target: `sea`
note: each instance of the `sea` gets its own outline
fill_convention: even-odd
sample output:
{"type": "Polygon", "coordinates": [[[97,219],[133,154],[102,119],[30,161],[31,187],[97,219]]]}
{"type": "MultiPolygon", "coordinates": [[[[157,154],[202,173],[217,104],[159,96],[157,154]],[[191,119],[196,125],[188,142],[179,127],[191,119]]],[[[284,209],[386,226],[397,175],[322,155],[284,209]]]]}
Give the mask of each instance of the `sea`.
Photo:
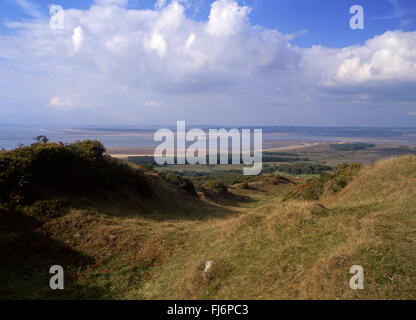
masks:
{"type": "MultiPolygon", "coordinates": [[[[0,149],[10,150],[21,145],[29,145],[34,142],[34,138],[40,135],[44,135],[52,142],[57,142],[70,143],[87,139],[98,140],[102,142],[106,148],[152,148],[157,146],[160,142],[154,142],[154,132],[160,128],[154,127],[80,127],[64,128],[32,126],[0,125],[0,149]]],[[[416,145],[416,128],[386,128],[342,127],[308,127],[270,126],[264,127],[258,126],[245,129],[263,129],[263,145],[273,145],[274,142],[346,142],[367,142],[381,144],[393,144],[416,145]]],[[[210,129],[218,129],[223,127],[216,126],[200,126],[200,128],[206,132],[210,129]]],[[[171,127],[171,131],[175,132],[176,128],[171,127]]],[[[224,127],[227,131],[232,127],[224,127]]]]}

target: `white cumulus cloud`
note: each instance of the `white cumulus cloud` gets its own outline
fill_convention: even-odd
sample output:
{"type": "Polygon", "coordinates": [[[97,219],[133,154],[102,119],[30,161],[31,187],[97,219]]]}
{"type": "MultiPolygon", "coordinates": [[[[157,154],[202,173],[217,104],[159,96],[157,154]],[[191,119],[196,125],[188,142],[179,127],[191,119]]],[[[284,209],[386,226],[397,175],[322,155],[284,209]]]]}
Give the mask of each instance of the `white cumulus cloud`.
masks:
{"type": "Polygon", "coordinates": [[[72,41],[75,53],[76,51],[77,53],[80,49],[82,44],[83,38],[83,31],[81,26],[78,26],[74,29],[72,37],[72,41]]]}
{"type": "MultiPolygon", "coordinates": [[[[227,113],[230,120],[236,117],[248,119],[244,111],[260,117],[262,112],[252,111],[261,106],[266,106],[263,113],[268,121],[274,118],[267,115],[273,107],[312,110],[314,106],[333,103],[335,109],[339,101],[355,103],[363,101],[377,105],[380,99],[406,102],[416,99],[416,32],[390,31],[368,40],[365,44],[336,49],[318,46],[299,48],[289,42],[296,34],[283,34],[277,30],[251,24],[249,19],[251,8],[232,0],[217,0],[212,3],[208,21],[195,20],[187,14],[187,4],[182,1],[156,1],[155,10],[131,9],[124,0],[96,0],[90,8],[83,10],[65,10],[65,29],[59,32],[50,29],[48,18],[9,22],[7,26],[13,30],[12,34],[0,37],[0,69],[4,75],[13,75],[0,80],[0,88],[28,88],[25,99],[38,101],[38,107],[47,105],[59,109],[74,109],[73,105],[103,107],[110,120],[115,113],[119,119],[129,119],[144,107],[156,105],[158,101],[164,101],[163,113],[158,113],[158,108],[143,108],[143,118],[166,123],[170,119],[191,114],[200,117],[199,124],[209,117],[214,121],[218,120],[217,112],[227,113]],[[193,112],[196,107],[200,113],[193,112]]],[[[10,90],[0,89],[0,104],[5,105],[22,105],[19,99],[10,100],[10,90]]],[[[305,34],[307,29],[298,33],[305,34]]]]}
{"type": "Polygon", "coordinates": [[[49,102],[48,106],[54,108],[58,109],[65,110],[71,109],[72,105],[68,99],[64,99],[58,96],[54,97],[52,97],[49,102]]]}

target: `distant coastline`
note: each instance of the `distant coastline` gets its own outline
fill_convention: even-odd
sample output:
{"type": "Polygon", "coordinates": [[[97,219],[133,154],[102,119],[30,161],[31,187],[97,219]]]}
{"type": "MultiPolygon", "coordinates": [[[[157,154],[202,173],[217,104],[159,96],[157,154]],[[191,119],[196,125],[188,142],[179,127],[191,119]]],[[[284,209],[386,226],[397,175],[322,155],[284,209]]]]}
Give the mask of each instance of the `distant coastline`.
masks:
{"type": "MultiPolygon", "coordinates": [[[[58,128],[0,125],[0,147],[7,150],[15,148],[20,144],[33,144],[33,137],[40,135],[45,135],[53,142],[71,143],[78,140],[92,139],[101,141],[107,149],[108,153],[120,156],[141,155],[153,154],[153,150],[156,144],[153,140],[153,136],[157,128],[129,128],[125,127],[117,128],[94,127],[74,128],[58,128]]],[[[291,148],[297,148],[303,144],[312,144],[320,142],[340,142],[344,141],[355,142],[368,142],[380,144],[393,144],[416,145],[416,128],[375,128],[353,127],[311,127],[279,126],[259,126],[258,128],[263,130],[263,148],[281,150],[291,148]]],[[[217,129],[222,127],[213,126],[209,128],[217,129]]],[[[230,129],[228,126],[223,128],[230,129]]]]}

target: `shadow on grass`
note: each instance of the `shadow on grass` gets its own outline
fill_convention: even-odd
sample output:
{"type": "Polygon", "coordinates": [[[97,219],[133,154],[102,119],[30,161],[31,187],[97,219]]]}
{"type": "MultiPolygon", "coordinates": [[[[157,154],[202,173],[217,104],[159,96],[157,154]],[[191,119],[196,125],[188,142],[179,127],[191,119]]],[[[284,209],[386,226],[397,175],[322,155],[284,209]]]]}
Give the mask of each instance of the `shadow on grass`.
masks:
{"type": "Polygon", "coordinates": [[[0,299],[8,300],[19,299],[98,299],[103,298],[105,293],[95,286],[80,286],[77,282],[77,270],[93,263],[93,259],[78,252],[57,241],[51,239],[46,235],[39,232],[40,223],[33,218],[18,212],[5,212],[0,210],[0,299]],[[61,265],[64,269],[65,290],[50,290],[49,281],[53,275],[48,273],[51,265],[61,265]]]}
{"type": "Polygon", "coordinates": [[[226,218],[242,214],[225,206],[236,206],[240,203],[256,202],[256,200],[246,196],[241,196],[230,194],[215,200],[209,199],[209,202],[197,197],[189,195],[184,192],[167,194],[150,198],[141,196],[129,190],[124,190],[118,194],[101,192],[89,197],[81,197],[77,196],[69,199],[71,206],[75,209],[98,212],[109,216],[129,218],[139,217],[156,221],[175,220],[191,221],[204,220],[212,218],[226,218]]]}
{"type": "Polygon", "coordinates": [[[207,194],[206,197],[212,202],[219,205],[232,206],[239,207],[243,205],[244,204],[256,203],[259,201],[251,197],[245,195],[241,195],[226,191],[228,192],[224,194],[219,194],[211,195],[207,194]]]}

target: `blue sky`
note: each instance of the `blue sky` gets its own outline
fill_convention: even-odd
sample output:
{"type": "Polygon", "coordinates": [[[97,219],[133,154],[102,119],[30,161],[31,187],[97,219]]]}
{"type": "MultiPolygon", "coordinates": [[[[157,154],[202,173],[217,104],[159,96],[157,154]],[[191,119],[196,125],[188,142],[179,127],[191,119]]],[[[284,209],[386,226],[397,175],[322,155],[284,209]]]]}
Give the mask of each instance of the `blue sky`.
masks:
{"type": "Polygon", "coordinates": [[[3,0],[0,4],[0,111],[1,123],[26,123],[82,125],[89,124],[144,124],[173,123],[181,119],[196,123],[217,123],[231,125],[335,125],[416,126],[415,79],[416,63],[416,0],[219,0],[215,1],[201,0],[166,1],[146,0],[92,0],[3,0]],[[59,32],[48,29],[50,4],[61,5],[65,11],[65,29],[59,32]],[[349,26],[349,7],[358,4],[364,8],[365,30],[352,30],[349,26]]]}
{"type": "MultiPolygon", "coordinates": [[[[246,0],[239,3],[249,5],[252,9],[250,19],[252,23],[270,28],[276,28],[281,32],[291,34],[308,29],[307,36],[296,38],[292,43],[304,47],[320,44],[329,47],[342,47],[354,44],[362,44],[368,39],[389,30],[400,29],[406,31],[414,31],[416,27],[416,1],[411,0],[291,0],[246,0]],[[348,12],[350,7],[356,4],[362,5],[365,11],[365,29],[358,32],[350,29],[348,23],[348,12]]],[[[72,8],[87,9],[93,4],[93,0],[40,0],[31,1],[39,12],[45,16],[49,15],[49,4],[60,4],[64,9],[72,8]]],[[[3,0],[0,4],[0,19],[4,21],[11,20],[29,19],[33,17],[23,9],[16,0],[3,0]]],[[[186,15],[201,20],[208,20],[212,0],[200,0],[193,2],[186,15]]],[[[155,0],[129,0],[129,8],[136,9],[154,9],[155,0]]],[[[2,24],[0,29],[4,34],[11,31],[2,24]]]]}

